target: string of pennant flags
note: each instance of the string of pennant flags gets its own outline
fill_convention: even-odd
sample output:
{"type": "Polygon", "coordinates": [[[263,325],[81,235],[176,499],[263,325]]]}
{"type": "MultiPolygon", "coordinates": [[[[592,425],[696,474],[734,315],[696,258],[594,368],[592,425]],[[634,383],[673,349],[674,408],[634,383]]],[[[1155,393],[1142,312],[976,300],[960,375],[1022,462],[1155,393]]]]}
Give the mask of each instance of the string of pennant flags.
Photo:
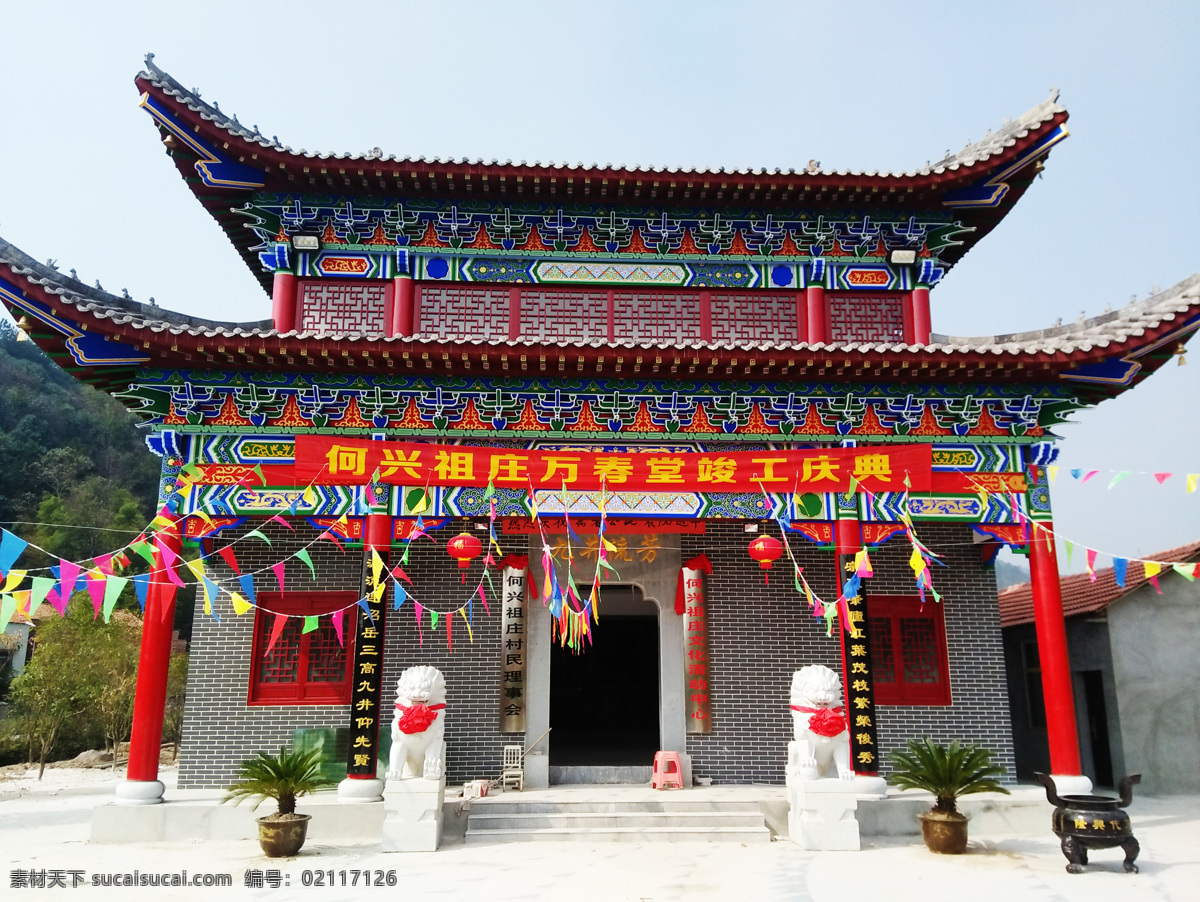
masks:
{"type": "Polygon", "coordinates": [[[1097,580],[1096,565],[1101,556],[1111,558],[1114,578],[1119,587],[1125,588],[1131,564],[1141,564],[1144,578],[1151,582],[1158,593],[1162,595],[1157,576],[1166,571],[1174,571],[1190,582],[1200,577],[1200,562],[1179,562],[1119,556],[1067,538],[1052,528],[1025,515],[1014,497],[1001,494],[992,494],[1025,531],[1027,539],[1035,540],[1039,533],[1045,533],[1049,541],[1062,541],[1069,569],[1073,564],[1073,554],[1077,549],[1083,552],[1086,569],[1092,582],[1097,580]]]}
{"type": "MultiPolygon", "coordinates": [[[[444,619],[450,644],[454,617],[462,617],[472,643],[474,602],[478,597],[486,614],[491,614],[484,583],[497,595],[489,570],[503,554],[497,538],[495,488],[489,484],[485,499],[489,501],[488,549],[479,578],[461,604],[442,611],[421,603],[405,568],[414,541],[430,537],[419,514],[406,539],[400,563],[389,570],[376,550],[370,553],[374,588],[351,604],[315,615],[297,615],[274,611],[258,603],[255,578],[271,570],[281,592],[285,591],[285,564],[295,558],[306,565],[314,581],[318,575],[308,548],[325,539],[345,551],[332,526],[281,560],[261,568],[243,572],[233,546],[254,539],[273,544],[261,529],[249,529],[214,552],[236,576],[213,578],[206,557],[186,561],[164,541],[160,531],[175,524],[165,506],[133,540],[84,564],[60,558],[57,565],[16,569],[16,561],[29,548],[56,556],[0,527],[0,632],[18,611],[27,617],[47,600],[59,615],[65,615],[69,600],[82,583],[92,602],[95,616],[108,622],[121,594],[132,583],[140,607],[144,610],[152,575],[163,574],[178,588],[186,585],[180,570],[189,573],[203,593],[205,614],[220,622],[215,603],[225,595],[237,617],[256,609],[275,618],[267,650],[271,651],[290,617],[303,617],[302,633],[318,629],[320,618],[329,617],[340,642],[344,642],[345,611],[360,607],[370,617],[369,598],[379,599],[390,583],[394,611],[411,601],[422,645],[426,613],[433,629],[444,619]],[[114,571],[131,566],[130,554],[145,559],[151,571],[123,576],[114,571]]],[[[567,536],[563,561],[550,546],[532,485],[528,486],[532,517],[542,544],[543,583],[540,596],[552,616],[552,639],[577,652],[592,642],[592,625],[598,623],[601,579],[620,578],[608,554],[617,549],[607,538],[606,488],[602,485],[596,564],[586,599],[578,588],[575,549],[585,544],[571,523],[567,492],[563,486],[562,507],[567,536]]],[[[1144,576],[1160,591],[1157,576],[1171,570],[1191,581],[1200,576],[1200,564],[1120,557],[1068,539],[1025,515],[1015,496],[991,493],[976,485],[980,492],[998,499],[1030,537],[1041,531],[1063,542],[1069,568],[1076,549],[1082,551],[1093,582],[1096,578],[1096,563],[1102,555],[1112,559],[1115,582],[1124,587],[1130,564],[1142,564],[1144,576]]],[[[790,527],[781,513],[773,515],[792,569],[794,590],[806,600],[814,616],[824,618],[828,637],[836,619],[852,634],[856,631],[849,617],[848,602],[861,592],[861,580],[874,575],[867,548],[857,551],[835,601],[826,603],[810,586],[789,541],[790,527]]],[[[937,603],[942,600],[931,579],[934,565],[945,566],[939,555],[918,540],[904,493],[899,514],[911,552],[908,561],[923,605],[927,591],[937,603]]],[[[1070,470],[1071,477],[1085,483],[1104,471],[1113,474],[1108,488],[1141,471],[1070,470]]],[[[179,493],[186,498],[203,472],[192,463],[181,471],[179,493]]],[[[287,513],[294,514],[302,500],[311,500],[317,475],[298,495],[287,513]]],[[[1185,474],[1186,492],[1194,492],[1200,474],[1185,474]]],[[[294,527],[280,514],[267,518],[294,532],[294,527]]],[[[530,582],[527,590],[532,601],[539,598],[538,587],[530,582]]],[[[1176,474],[1152,473],[1160,485],[1176,474]]],[[[1063,467],[1045,467],[1052,482],[1063,467]]],[[[193,514],[212,525],[210,515],[198,509],[193,514]]],[[[345,513],[333,525],[348,525],[345,513]]],[[[260,467],[252,469],[265,484],[260,467]]]]}
{"type": "Polygon", "coordinates": [[[1188,494],[1195,493],[1200,485],[1200,473],[1187,473],[1179,474],[1163,471],[1120,470],[1081,468],[1070,468],[1057,465],[1047,465],[1046,469],[1050,483],[1054,484],[1060,473],[1064,468],[1073,480],[1085,484],[1100,476],[1097,485],[1106,483],[1110,490],[1131,476],[1151,476],[1161,486],[1174,477],[1181,474],[1184,478],[1184,491],[1188,494]]]}
{"type": "MultiPolygon", "coordinates": [[[[831,603],[821,599],[807,581],[788,540],[789,525],[780,513],[772,516],[780,531],[783,546],[792,569],[793,583],[796,592],[805,598],[814,617],[824,618],[827,637],[832,637],[834,620],[839,619],[844,629],[854,637],[859,634],[850,616],[849,602],[861,594],[861,579],[873,577],[873,568],[867,547],[863,547],[855,553],[854,560],[847,565],[848,576],[841,585],[837,598],[831,603]]],[[[940,557],[917,538],[908,507],[908,495],[906,491],[900,506],[900,513],[905,535],[911,547],[908,563],[913,573],[922,606],[925,602],[927,590],[939,604],[942,596],[934,589],[932,579],[932,566],[935,561],[944,567],[940,557]]],[[[770,498],[764,487],[759,484],[770,511],[770,498]]],[[[871,493],[864,489],[872,503],[871,493]]]]}

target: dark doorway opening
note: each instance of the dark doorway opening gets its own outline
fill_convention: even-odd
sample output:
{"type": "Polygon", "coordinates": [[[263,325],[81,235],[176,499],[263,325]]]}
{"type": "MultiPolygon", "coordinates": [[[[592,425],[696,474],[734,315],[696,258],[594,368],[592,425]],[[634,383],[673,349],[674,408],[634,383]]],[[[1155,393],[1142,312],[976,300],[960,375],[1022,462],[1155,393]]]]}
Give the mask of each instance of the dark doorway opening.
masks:
{"type": "Polygon", "coordinates": [[[1093,773],[1089,774],[1096,786],[1111,787],[1115,786],[1104,692],[1102,671],[1097,670],[1081,671],[1085,702],[1085,719],[1090,748],[1093,773]]]}
{"type": "Polygon", "coordinates": [[[554,642],[551,653],[550,726],[550,766],[650,766],[659,747],[659,631],[656,605],[644,600],[638,587],[611,586],[601,589],[600,622],[593,625],[592,643],[578,655],[554,642]]]}

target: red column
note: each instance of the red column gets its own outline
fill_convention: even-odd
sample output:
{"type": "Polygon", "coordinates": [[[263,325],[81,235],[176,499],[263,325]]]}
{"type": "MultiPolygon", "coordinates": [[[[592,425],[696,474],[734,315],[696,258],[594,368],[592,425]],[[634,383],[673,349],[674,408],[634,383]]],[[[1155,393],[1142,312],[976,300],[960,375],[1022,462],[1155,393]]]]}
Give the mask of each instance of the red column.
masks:
{"type": "Polygon", "coordinates": [[[707,343],[712,341],[713,329],[712,331],[711,306],[711,291],[701,291],[699,297],[699,306],[700,334],[701,340],[707,343]]]}
{"type": "MultiPolygon", "coordinates": [[[[135,695],[127,776],[128,781],[149,782],[157,781],[161,746],[170,653],[172,640],[176,587],[167,576],[160,553],[156,548],[154,568],[151,572],[143,621],[143,629],[135,695]]],[[[164,545],[177,555],[181,553],[179,521],[173,517],[174,523],[158,532],[164,545]]]]}
{"type": "Polygon", "coordinates": [[[929,291],[928,287],[916,287],[912,293],[913,343],[923,345],[929,344],[931,325],[929,291]]]}
{"type": "Polygon", "coordinates": [[[406,276],[394,278],[394,291],[393,314],[391,325],[391,336],[410,337],[414,332],[414,301],[415,297],[414,280],[406,276]]]}
{"type": "Polygon", "coordinates": [[[807,307],[808,341],[813,344],[826,343],[830,340],[828,324],[828,311],[824,288],[820,286],[810,286],[806,289],[807,307]]]}
{"type": "Polygon", "coordinates": [[[509,290],[508,336],[511,341],[520,338],[522,326],[521,319],[521,289],[517,286],[512,286],[509,290]]]}
{"type": "Polygon", "coordinates": [[[279,271],[274,274],[272,297],[272,312],[275,329],[280,332],[287,332],[297,328],[297,281],[296,276],[287,272],[279,271]]]}
{"type": "MultiPolygon", "coordinates": [[[[841,555],[852,555],[861,550],[862,546],[860,521],[856,519],[841,519],[834,521],[836,554],[841,555]]],[[[838,587],[841,588],[841,582],[845,577],[844,573],[839,580],[838,587]]]]}
{"type": "Polygon", "coordinates": [[[807,312],[807,299],[806,292],[797,292],[795,296],[797,327],[797,341],[801,343],[806,343],[810,342],[807,312]]]}
{"type": "Polygon", "coordinates": [[[1040,528],[1030,541],[1030,568],[1035,622],[1046,714],[1051,770],[1054,775],[1082,775],[1064,615],[1052,523],[1048,521],[1039,521],[1040,528]]]}
{"type": "Polygon", "coordinates": [[[913,306],[913,292],[910,291],[903,296],[901,305],[902,321],[902,339],[905,344],[910,345],[915,343],[914,317],[913,306]]]}
{"type": "Polygon", "coordinates": [[[390,550],[392,535],[392,518],[386,514],[372,513],[367,515],[365,524],[364,547],[367,552],[374,550],[386,554],[390,550]]]}

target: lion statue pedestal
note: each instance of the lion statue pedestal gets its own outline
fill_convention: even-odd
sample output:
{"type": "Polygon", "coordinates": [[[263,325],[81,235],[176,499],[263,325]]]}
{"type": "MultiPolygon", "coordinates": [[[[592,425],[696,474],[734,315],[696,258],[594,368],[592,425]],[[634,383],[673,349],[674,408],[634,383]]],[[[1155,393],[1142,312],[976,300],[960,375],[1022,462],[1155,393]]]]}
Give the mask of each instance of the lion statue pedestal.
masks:
{"type": "Polygon", "coordinates": [[[860,797],[881,798],[886,794],[886,782],[881,778],[855,775],[851,767],[849,735],[842,704],[842,685],[838,673],[823,665],[811,665],[794,672],[791,689],[791,704],[795,739],[789,743],[786,775],[790,839],[805,848],[812,850],[860,850],[859,826],[856,819],[857,802],[860,797]]]}
{"type": "Polygon", "coordinates": [[[405,669],[398,682],[387,783],[384,792],[385,816],[381,849],[386,852],[407,851],[436,851],[442,835],[446,752],[444,737],[446,690],[444,676],[436,669],[425,665],[405,669]]]}

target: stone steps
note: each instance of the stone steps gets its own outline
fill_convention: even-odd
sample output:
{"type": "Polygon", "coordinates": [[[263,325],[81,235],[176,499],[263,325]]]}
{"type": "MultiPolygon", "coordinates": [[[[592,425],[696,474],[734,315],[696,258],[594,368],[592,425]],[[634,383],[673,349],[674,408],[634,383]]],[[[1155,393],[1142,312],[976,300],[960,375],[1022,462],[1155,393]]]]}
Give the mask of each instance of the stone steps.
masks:
{"type": "Polygon", "coordinates": [[[619,842],[690,841],[729,841],[747,843],[770,842],[771,834],[756,803],[680,798],[656,800],[582,801],[522,801],[490,798],[474,802],[468,818],[465,839],[467,843],[536,841],[619,842]]]}
{"type": "Polygon", "coordinates": [[[617,784],[650,784],[654,767],[647,765],[604,766],[562,766],[550,765],[549,770],[549,781],[551,785],[566,785],[583,784],[594,785],[617,784]]]}

